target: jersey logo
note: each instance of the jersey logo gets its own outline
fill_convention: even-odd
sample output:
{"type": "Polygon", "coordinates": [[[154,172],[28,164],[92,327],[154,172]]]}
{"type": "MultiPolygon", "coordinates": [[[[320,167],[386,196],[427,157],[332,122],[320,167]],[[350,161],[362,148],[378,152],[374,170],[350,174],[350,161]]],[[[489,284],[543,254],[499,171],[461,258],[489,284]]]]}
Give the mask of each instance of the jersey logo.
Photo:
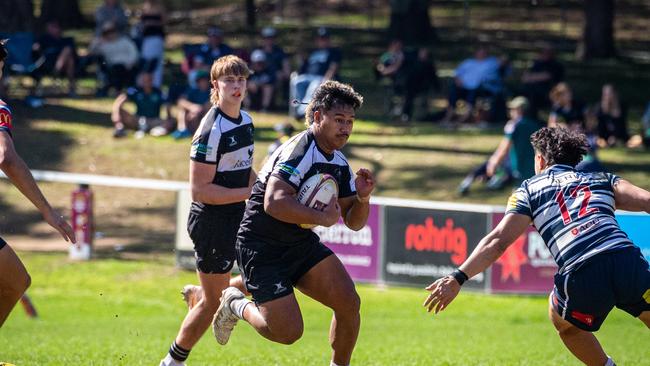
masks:
{"type": "Polygon", "coordinates": [[[512,194],[508,200],[507,207],[506,211],[514,209],[517,207],[517,203],[519,200],[518,194],[516,192],[512,194]]]}
{"type": "Polygon", "coordinates": [[[5,108],[0,108],[0,127],[5,127],[9,129],[13,128],[12,123],[12,116],[9,110],[5,108]]]}
{"type": "Polygon", "coordinates": [[[212,153],[212,147],[206,144],[198,143],[193,145],[192,146],[192,155],[200,154],[209,155],[212,153]]]}
{"type": "Polygon", "coordinates": [[[237,144],[237,140],[236,140],[235,136],[230,136],[228,137],[229,139],[229,146],[231,147],[236,145],[237,144]]]}
{"type": "Polygon", "coordinates": [[[300,175],[300,173],[298,169],[290,166],[285,163],[281,163],[278,165],[278,169],[287,173],[291,176],[296,176],[300,175]]]}

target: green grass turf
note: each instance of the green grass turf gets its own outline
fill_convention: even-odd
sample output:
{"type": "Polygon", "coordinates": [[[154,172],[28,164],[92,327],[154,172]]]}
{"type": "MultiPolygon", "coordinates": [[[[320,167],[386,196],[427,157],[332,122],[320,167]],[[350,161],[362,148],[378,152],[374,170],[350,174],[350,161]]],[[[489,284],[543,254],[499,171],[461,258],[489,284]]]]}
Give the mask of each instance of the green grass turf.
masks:
{"type": "MultiPolygon", "coordinates": [[[[32,275],[33,285],[28,291],[40,314],[40,319],[28,319],[19,306],[15,309],[0,332],[0,360],[20,365],[155,365],[164,356],[177,331],[186,310],[178,292],[185,283],[196,281],[193,273],[174,269],[171,255],[154,261],[95,260],[88,262],[71,262],[62,254],[19,253],[32,275]]],[[[384,288],[368,285],[358,285],[362,302],[362,329],[353,358],[354,365],[578,365],[559,340],[546,316],[546,301],[545,297],[500,296],[464,293],[444,312],[437,316],[428,315],[421,306],[426,291],[412,288],[384,288]]],[[[257,335],[247,324],[241,323],[236,327],[229,344],[224,347],[218,346],[208,331],[193,351],[187,365],[328,365],[330,354],[327,335],[331,313],[327,308],[301,295],[299,299],[306,327],[302,339],[290,346],[275,345],[257,335]]],[[[647,329],[638,321],[619,311],[613,311],[598,334],[608,353],[623,365],[641,365],[649,362],[647,329]]]]}

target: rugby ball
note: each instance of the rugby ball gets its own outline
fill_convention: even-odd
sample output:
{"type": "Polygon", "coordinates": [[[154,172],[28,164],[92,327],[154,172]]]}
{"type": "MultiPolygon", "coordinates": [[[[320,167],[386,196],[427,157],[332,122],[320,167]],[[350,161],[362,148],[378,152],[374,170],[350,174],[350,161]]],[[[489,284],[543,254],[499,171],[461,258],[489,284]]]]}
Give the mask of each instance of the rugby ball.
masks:
{"type": "MultiPolygon", "coordinates": [[[[305,180],[299,189],[297,196],[299,202],[308,207],[321,211],[325,209],[329,203],[332,197],[338,197],[338,186],[334,177],[328,174],[320,174],[320,173],[312,176],[305,180]]],[[[300,227],[309,229],[318,225],[310,224],[299,224],[300,227]]]]}

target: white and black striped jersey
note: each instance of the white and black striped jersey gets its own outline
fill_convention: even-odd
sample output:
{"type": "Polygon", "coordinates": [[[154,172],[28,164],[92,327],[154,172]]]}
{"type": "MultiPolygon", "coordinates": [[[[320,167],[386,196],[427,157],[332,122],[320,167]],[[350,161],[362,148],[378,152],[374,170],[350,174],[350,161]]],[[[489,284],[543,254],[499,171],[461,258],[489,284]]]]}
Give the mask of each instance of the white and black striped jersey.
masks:
{"type": "Polygon", "coordinates": [[[321,173],[332,175],[336,179],[339,189],[339,198],[348,197],[357,193],[354,182],[356,177],[352,172],[345,156],[339,151],[329,154],[320,149],[317,144],[312,131],[308,129],[292,138],[276,149],[259,173],[250,198],[247,203],[243,221],[239,233],[239,237],[251,236],[269,243],[273,245],[290,246],[299,244],[309,240],[319,240],[316,234],[295,224],[287,223],[276,219],[264,212],[264,198],[266,187],[269,177],[274,176],[289,184],[298,191],[301,184],[311,176],[321,173]]]}
{"type": "Polygon", "coordinates": [[[244,111],[240,112],[239,118],[235,119],[228,116],[217,107],[213,107],[204,116],[193,138],[190,155],[191,160],[207,164],[215,164],[217,168],[212,183],[228,188],[238,188],[247,187],[252,167],[254,151],[254,127],[250,115],[244,111]]]}
{"type": "Polygon", "coordinates": [[[615,200],[613,188],[619,181],[619,177],[609,173],[578,172],[570,166],[557,164],[550,167],[543,172],[527,180],[513,193],[508,202],[507,213],[514,213],[526,215],[532,218],[533,224],[539,232],[559,267],[559,273],[565,273],[578,268],[585,261],[597,254],[634,245],[620,228],[615,218],[615,200]]]}

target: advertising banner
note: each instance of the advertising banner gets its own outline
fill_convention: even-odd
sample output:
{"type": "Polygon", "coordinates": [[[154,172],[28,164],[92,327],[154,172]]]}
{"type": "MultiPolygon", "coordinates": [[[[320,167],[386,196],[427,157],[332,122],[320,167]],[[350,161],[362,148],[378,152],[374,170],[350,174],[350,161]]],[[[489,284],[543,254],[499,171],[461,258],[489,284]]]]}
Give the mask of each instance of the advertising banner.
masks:
{"type": "MultiPolygon", "coordinates": [[[[534,227],[530,226],[526,232],[520,236],[492,266],[491,279],[491,292],[543,293],[549,293],[553,287],[553,277],[557,270],[557,266],[543,240],[534,227]]],[[[493,227],[496,227],[505,214],[496,212],[493,216],[493,227]]]]}
{"type": "MultiPolygon", "coordinates": [[[[385,235],[383,277],[386,282],[399,283],[422,286],[429,284],[438,278],[449,274],[465,260],[476,246],[481,238],[486,234],[488,223],[488,213],[434,209],[402,207],[389,207],[384,208],[385,235]]],[[[485,274],[481,273],[469,281],[463,286],[479,289],[485,289],[485,274]]]]}
{"type": "Polygon", "coordinates": [[[318,234],[322,242],[332,250],[339,258],[344,265],[354,281],[369,282],[377,282],[379,271],[379,254],[381,229],[380,222],[380,206],[371,204],[367,224],[360,231],[353,231],[346,227],[341,218],[336,225],[326,228],[327,227],[318,226],[313,229],[316,234],[318,234]]]}
{"type": "Polygon", "coordinates": [[[650,261],[650,237],[648,234],[648,229],[650,226],[650,215],[642,213],[622,213],[616,212],[616,218],[621,228],[635,244],[641,248],[643,254],[648,261],[650,261]]]}

